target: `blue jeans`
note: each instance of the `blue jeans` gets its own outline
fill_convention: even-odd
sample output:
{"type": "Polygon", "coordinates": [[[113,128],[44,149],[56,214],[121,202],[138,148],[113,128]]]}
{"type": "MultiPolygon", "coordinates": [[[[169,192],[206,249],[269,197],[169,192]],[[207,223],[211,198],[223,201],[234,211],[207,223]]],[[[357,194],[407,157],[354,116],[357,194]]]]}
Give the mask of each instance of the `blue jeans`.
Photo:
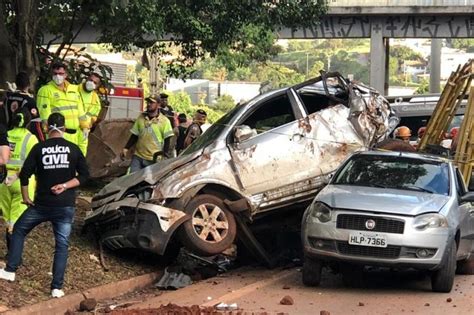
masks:
{"type": "Polygon", "coordinates": [[[70,236],[75,209],[75,207],[56,207],[30,206],[20,217],[14,225],[8,256],[8,261],[5,270],[11,272],[15,272],[20,263],[23,251],[25,238],[32,229],[41,223],[48,222],[52,223],[55,240],[55,249],[53,267],[53,277],[51,285],[51,289],[62,289],[64,280],[64,276],[67,263],[68,255],[69,236],[70,236]]]}
{"type": "Polygon", "coordinates": [[[130,166],[130,173],[132,173],[151,165],[153,165],[155,162],[147,160],[144,159],[136,155],[133,155],[132,158],[130,166]]]}

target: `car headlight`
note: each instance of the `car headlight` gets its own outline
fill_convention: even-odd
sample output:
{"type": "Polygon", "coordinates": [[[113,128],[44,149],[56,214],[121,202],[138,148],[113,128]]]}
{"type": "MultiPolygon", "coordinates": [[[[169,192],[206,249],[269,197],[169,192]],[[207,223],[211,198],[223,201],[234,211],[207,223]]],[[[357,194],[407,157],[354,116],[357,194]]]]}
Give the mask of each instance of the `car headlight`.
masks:
{"type": "Polygon", "coordinates": [[[310,215],[315,218],[317,218],[320,222],[324,223],[330,221],[331,219],[331,208],[326,205],[326,204],[319,202],[314,202],[310,207],[310,215]]]}
{"type": "Polygon", "coordinates": [[[414,221],[413,224],[414,227],[419,230],[423,230],[429,228],[437,228],[441,227],[443,228],[448,227],[448,223],[446,217],[440,214],[436,213],[429,213],[431,214],[426,214],[417,216],[414,221]]]}

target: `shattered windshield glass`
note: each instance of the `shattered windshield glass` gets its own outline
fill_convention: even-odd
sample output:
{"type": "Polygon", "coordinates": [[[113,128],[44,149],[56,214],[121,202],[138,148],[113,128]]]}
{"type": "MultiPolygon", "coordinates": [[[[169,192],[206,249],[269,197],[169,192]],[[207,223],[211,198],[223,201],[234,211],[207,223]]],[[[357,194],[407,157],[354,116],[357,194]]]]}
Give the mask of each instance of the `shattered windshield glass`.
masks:
{"type": "Polygon", "coordinates": [[[449,176],[448,165],[442,162],[421,160],[417,159],[399,156],[386,156],[356,155],[349,160],[338,174],[332,184],[347,185],[397,189],[417,191],[445,195],[449,195],[449,176]]]}

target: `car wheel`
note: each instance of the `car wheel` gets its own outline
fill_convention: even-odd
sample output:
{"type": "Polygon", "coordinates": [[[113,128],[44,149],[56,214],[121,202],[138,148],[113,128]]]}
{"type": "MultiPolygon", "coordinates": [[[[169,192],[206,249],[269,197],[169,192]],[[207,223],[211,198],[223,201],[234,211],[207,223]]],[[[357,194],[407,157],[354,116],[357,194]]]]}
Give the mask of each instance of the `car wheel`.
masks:
{"type": "Polygon", "coordinates": [[[353,288],[357,288],[364,287],[364,266],[360,265],[344,264],[341,269],[342,275],[342,279],[345,286],[353,288]]]}
{"type": "Polygon", "coordinates": [[[456,271],[457,274],[466,275],[474,275],[474,259],[472,256],[471,258],[460,261],[457,262],[457,266],[456,271]]]}
{"type": "Polygon", "coordinates": [[[406,142],[400,140],[392,139],[386,139],[376,145],[376,148],[381,149],[393,151],[410,152],[416,152],[416,150],[413,146],[406,142]]]}
{"type": "Polygon", "coordinates": [[[205,194],[194,197],[185,208],[186,213],[190,215],[191,219],[183,223],[179,232],[180,239],[184,246],[196,254],[209,256],[220,253],[231,246],[236,236],[236,224],[234,216],[227,208],[221,199],[213,195],[205,194]]]}
{"type": "Polygon", "coordinates": [[[314,287],[319,285],[321,280],[322,267],[322,263],[320,260],[308,258],[309,257],[305,257],[304,260],[303,268],[302,273],[302,281],[305,286],[307,286],[314,287]]]}
{"type": "Polygon", "coordinates": [[[442,292],[447,293],[451,291],[454,281],[455,274],[456,268],[456,253],[457,249],[456,244],[454,241],[447,247],[446,259],[444,263],[441,268],[433,272],[431,277],[432,291],[437,292],[442,292]]]}

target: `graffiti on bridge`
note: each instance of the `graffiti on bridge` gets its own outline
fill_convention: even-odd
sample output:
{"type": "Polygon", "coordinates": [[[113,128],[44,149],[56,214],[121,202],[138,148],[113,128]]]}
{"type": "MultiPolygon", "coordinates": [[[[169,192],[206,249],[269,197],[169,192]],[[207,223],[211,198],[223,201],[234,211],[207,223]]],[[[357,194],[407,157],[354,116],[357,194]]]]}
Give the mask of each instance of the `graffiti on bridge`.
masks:
{"type": "Polygon", "coordinates": [[[373,32],[377,33],[382,32],[382,37],[399,38],[454,38],[458,37],[463,38],[474,37],[474,15],[459,15],[457,16],[389,16],[385,17],[369,16],[354,17],[338,16],[333,16],[322,19],[318,24],[311,27],[299,30],[283,30],[279,33],[281,38],[358,38],[370,37],[373,32]]]}

